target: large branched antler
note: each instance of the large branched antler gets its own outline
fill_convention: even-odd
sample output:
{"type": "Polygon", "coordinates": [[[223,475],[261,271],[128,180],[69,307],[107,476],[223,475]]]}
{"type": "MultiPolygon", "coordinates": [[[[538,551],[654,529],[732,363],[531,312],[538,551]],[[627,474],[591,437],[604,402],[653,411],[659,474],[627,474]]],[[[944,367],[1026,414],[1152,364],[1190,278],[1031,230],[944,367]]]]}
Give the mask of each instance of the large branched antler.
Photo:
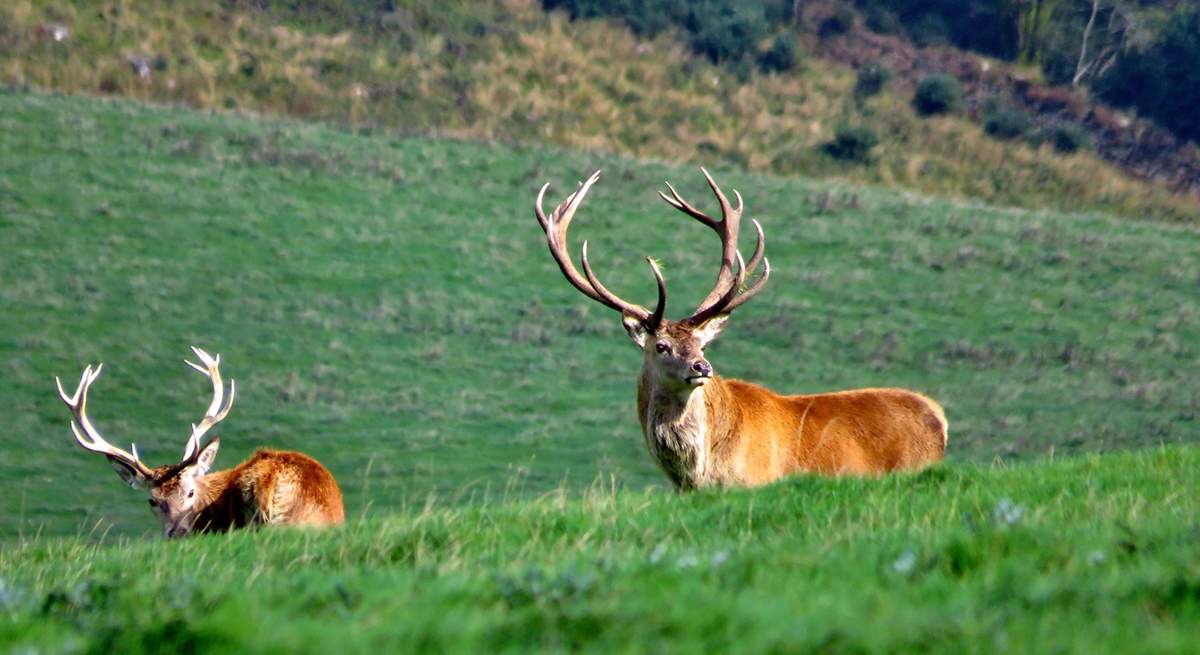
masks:
{"type": "Polygon", "coordinates": [[[199,424],[193,424],[191,434],[186,445],[182,461],[186,462],[196,455],[199,450],[200,439],[213,427],[225,418],[231,409],[235,398],[235,381],[231,379],[228,398],[224,403],[224,389],[219,370],[220,360],[220,355],[211,356],[203,350],[194,346],[190,348],[204,366],[185,360],[187,364],[211,380],[213,389],[213,396],[207,411],[199,424]]]}
{"type": "Polygon", "coordinates": [[[601,175],[598,169],[571,194],[547,217],[543,209],[543,198],[550,184],[543,185],[537,196],[534,207],[535,215],[547,237],[549,249],[564,276],[579,291],[593,300],[643,322],[652,332],[658,329],[665,313],[666,301],[666,288],[660,271],[654,261],[647,258],[658,287],[658,301],[653,312],[639,305],[625,301],[609,290],[598,279],[591,268],[588,258],[587,241],[583,243],[581,257],[584,274],[580,274],[571,260],[567,244],[567,233],[570,223],[588,191],[601,175]]]}
{"type": "Polygon", "coordinates": [[[691,316],[682,320],[683,324],[697,326],[702,324],[718,314],[729,313],[759,292],[767,281],[770,271],[769,261],[764,258],[765,239],[761,226],[756,220],[752,220],[758,236],[756,247],[749,264],[745,266],[738,249],[738,241],[744,204],[739,192],[733,190],[737,203],[735,208],[705,168],[700,169],[718,201],[722,212],[721,220],[714,219],[684,200],[671,184],[667,183],[670,196],[660,191],[659,196],[673,207],[694,218],[717,233],[722,243],[722,257],[715,284],[691,316]],[[764,264],[763,273],[751,287],[741,290],[745,277],[759,266],[760,262],[764,264]]]}
{"type": "Polygon", "coordinates": [[[136,445],[132,445],[132,453],[116,447],[105,440],[86,415],[87,393],[91,385],[100,375],[103,363],[93,369],[90,365],[86,367],[74,395],[68,396],[65,392],[58,377],[55,380],[59,395],[62,400],[72,412],[71,428],[78,443],[85,449],[106,455],[109,459],[126,467],[131,473],[145,479],[152,478],[153,472],[139,460],[136,445]]]}

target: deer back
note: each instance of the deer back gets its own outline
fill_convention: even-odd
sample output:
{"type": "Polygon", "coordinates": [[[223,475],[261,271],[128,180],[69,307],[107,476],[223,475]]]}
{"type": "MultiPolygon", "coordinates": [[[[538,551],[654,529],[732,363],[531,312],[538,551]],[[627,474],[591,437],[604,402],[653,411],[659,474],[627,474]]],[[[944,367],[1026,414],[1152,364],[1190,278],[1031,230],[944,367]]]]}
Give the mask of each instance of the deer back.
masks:
{"type": "Polygon", "coordinates": [[[344,521],[344,505],[340,489],[331,473],[315,459],[298,452],[261,449],[235,468],[213,473],[203,479],[212,502],[197,516],[196,527],[202,531],[220,531],[253,525],[336,525],[344,521]]]}
{"type": "Polygon", "coordinates": [[[894,388],[870,388],[809,395],[781,396],[763,387],[739,380],[722,379],[704,390],[710,416],[713,466],[748,484],[761,484],[791,473],[802,472],[829,474],[875,474],[919,468],[942,459],[947,439],[947,422],[940,404],[916,392],[894,388]]]}

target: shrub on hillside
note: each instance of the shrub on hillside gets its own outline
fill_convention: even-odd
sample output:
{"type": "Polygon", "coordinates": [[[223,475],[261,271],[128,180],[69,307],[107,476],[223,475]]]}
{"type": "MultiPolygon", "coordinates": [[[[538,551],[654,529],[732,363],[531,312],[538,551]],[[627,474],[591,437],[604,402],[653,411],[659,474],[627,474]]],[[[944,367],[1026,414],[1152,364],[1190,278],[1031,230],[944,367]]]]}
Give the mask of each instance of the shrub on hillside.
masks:
{"type": "Polygon", "coordinates": [[[1080,125],[1072,123],[1064,123],[1054,127],[1050,131],[1049,138],[1057,152],[1064,153],[1071,153],[1090,148],[1091,142],[1089,133],[1080,125]]]}
{"type": "Polygon", "coordinates": [[[1016,139],[1028,133],[1032,126],[1029,116],[1023,111],[1010,107],[995,107],[986,114],[984,125],[984,130],[988,135],[998,139],[1007,140],[1016,139]]]}
{"type": "Polygon", "coordinates": [[[834,139],[822,146],[822,150],[831,157],[843,161],[860,163],[869,161],[872,148],[877,145],[879,140],[875,131],[869,127],[844,123],[836,127],[834,139]]]}
{"type": "Polygon", "coordinates": [[[795,40],[794,36],[790,31],[778,35],[773,39],[770,48],[759,56],[759,68],[765,72],[782,72],[790,70],[795,66],[797,58],[795,40]]]}
{"type": "Polygon", "coordinates": [[[943,73],[936,73],[928,76],[921,80],[917,87],[913,100],[913,106],[919,114],[926,116],[947,113],[956,110],[962,101],[962,86],[954,76],[943,73]]]}
{"type": "Polygon", "coordinates": [[[876,95],[884,88],[892,76],[892,71],[880,65],[872,63],[866,65],[858,71],[855,84],[854,95],[859,102],[876,95]]]}

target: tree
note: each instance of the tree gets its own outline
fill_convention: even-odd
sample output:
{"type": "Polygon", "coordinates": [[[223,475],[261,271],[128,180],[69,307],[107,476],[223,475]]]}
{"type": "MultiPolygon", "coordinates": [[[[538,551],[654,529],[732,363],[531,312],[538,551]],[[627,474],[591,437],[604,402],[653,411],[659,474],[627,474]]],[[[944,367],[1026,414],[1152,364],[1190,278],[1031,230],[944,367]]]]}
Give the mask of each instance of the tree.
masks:
{"type": "Polygon", "coordinates": [[[1014,0],[1018,7],[1018,32],[1019,36],[1018,59],[1021,63],[1032,64],[1040,62],[1047,35],[1053,25],[1055,11],[1060,5],[1060,0],[1014,0]]]}
{"type": "Polygon", "coordinates": [[[1126,44],[1132,23],[1131,15],[1119,0],[1110,0],[1106,3],[1096,0],[1090,0],[1091,7],[1088,20],[1083,31],[1079,54],[1072,79],[1072,86],[1079,86],[1085,77],[1094,78],[1101,76],[1116,63],[1118,57],[1126,44]],[[1107,26],[1101,42],[1089,58],[1089,47],[1094,28],[1102,8],[1107,3],[1107,26]]]}
{"type": "Polygon", "coordinates": [[[1093,86],[1105,100],[1119,106],[1135,106],[1139,113],[1153,119],[1183,139],[1200,140],[1200,112],[1195,111],[1200,104],[1200,40],[1200,8],[1173,13],[1162,33],[1155,41],[1141,50],[1130,48],[1125,50],[1102,78],[1097,79],[1093,86]]]}

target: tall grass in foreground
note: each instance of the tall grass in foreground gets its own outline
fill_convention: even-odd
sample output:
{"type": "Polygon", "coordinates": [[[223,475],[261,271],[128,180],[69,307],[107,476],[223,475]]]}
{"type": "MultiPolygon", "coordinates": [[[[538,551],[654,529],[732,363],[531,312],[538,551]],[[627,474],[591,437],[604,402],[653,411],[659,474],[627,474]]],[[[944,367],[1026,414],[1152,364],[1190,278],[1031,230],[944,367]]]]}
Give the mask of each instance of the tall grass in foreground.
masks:
{"type": "Polygon", "coordinates": [[[425,507],[328,531],[266,530],[169,542],[143,541],[101,544],[79,539],[35,539],[0,551],[0,646],[13,650],[109,652],[366,652],[397,649],[466,652],[584,651],[589,652],[1188,652],[1200,627],[1200,449],[1163,448],[1009,466],[942,465],[921,473],[874,479],[793,478],[764,489],[691,493],[619,492],[598,485],[582,495],[558,492],[527,502],[467,507],[425,507]]]}

